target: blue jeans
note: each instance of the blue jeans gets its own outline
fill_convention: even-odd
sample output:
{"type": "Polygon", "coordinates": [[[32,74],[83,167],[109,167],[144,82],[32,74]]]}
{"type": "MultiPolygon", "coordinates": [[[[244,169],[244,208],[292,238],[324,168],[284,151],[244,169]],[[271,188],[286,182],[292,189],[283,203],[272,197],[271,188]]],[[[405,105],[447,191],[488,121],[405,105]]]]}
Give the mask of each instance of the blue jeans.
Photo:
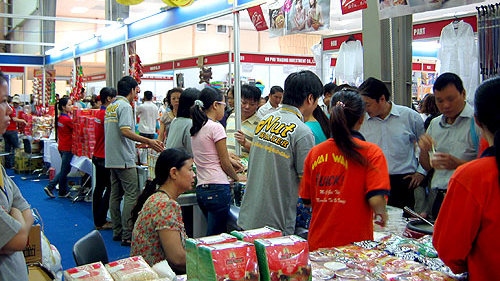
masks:
{"type": "Polygon", "coordinates": [[[48,186],[50,190],[53,190],[58,183],[59,185],[59,195],[63,195],[67,194],[67,175],[70,173],[71,169],[71,164],[70,164],[73,157],[73,153],[70,151],[59,151],[59,152],[61,156],[61,165],[60,172],[55,176],[53,180],[49,182],[48,186]]]}
{"type": "Polygon", "coordinates": [[[207,236],[216,235],[227,232],[227,223],[229,214],[231,197],[230,186],[229,184],[204,184],[196,187],[196,195],[199,206],[204,215],[207,220],[207,236]]]}
{"type": "Polygon", "coordinates": [[[5,167],[8,168],[13,168],[14,166],[14,159],[15,149],[19,147],[19,143],[18,132],[16,131],[7,131],[3,134],[4,142],[4,151],[9,153],[10,154],[5,157],[5,167]]]}

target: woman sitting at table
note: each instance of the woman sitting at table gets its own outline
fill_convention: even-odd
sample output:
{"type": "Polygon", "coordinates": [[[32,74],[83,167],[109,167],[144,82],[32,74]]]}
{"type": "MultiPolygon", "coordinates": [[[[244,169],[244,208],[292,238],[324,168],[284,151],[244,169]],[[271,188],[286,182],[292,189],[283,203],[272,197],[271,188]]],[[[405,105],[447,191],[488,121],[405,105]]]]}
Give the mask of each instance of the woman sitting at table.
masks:
{"type": "Polygon", "coordinates": [[[192,188],[195,177],[193,170],[193,157],[183,149],[172,148],[164,151],[159,155],[155,168],[156,179],[149,183],[139,197],[136,205],[132,211],[132,218],[134,225],[132,236],[131,251],[131,256],[140,255],[152,266],[160,261],[167,260],[171,268],[178,274],[184,274],[186,270],[186,256],[185,245],[186,235],[180,206],[176,200],[179,195],[192,188]]]}

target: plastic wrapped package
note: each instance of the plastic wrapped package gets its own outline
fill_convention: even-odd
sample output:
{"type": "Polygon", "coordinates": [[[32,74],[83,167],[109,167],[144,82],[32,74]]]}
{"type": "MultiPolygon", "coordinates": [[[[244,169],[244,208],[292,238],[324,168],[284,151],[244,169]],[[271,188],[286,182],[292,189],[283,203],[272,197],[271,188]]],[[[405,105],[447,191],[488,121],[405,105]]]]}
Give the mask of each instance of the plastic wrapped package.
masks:
{"type": "Polygon", "coordinates": [[[97,262],[90,264],[84,265],[69,269],[64,272],[64,279],[67,281],[74,281],[78,280],[91,281],[113,281],[113,279],[105,267],[101,262],[97,262]]]}
{"type": "Polygon", "coordinates": [[[273,238],[282,236],[282,232],[279,230],[275,229],[271,227],[265,226],[265,227],[249,230],[243,231],[239,231],[233,230],[230,234],[236,237],[240,240],[252,243],[257,239],[273,238]]]}
{"type": "MultiPolygon", "coordinates": [[[[199,256],[198,273],[202,281],[219,281],[223,280],[242,281],[259,281],[259,268],[254,244],[242,241],[237,241],[229,243],[209,245],[203,245],[199,247],[199,256]]],[[[191,280],[189,274],[187,279],[191,280]]]]}
{"type": "Polygon", "coordinates": [[[218,235],[204,237],[198,238],[188,238],[186,241],[186,270],[189,280],[200,280],[198,274],[198,267],[199,259],[198,250],[199,246],[233,242],[237,241],[236,237],[223,232],[222,234],[218,235]]]}
{"type": "Polygon", "coordinates": [[[42,264],[48,269],[53,272],[57,281],[62,280],[63,272],[62,264],[61,260],[61,256],[57,248],[49,242],[49,241],[42,231],[41,234],[42,258],[42,264]]]}
{"type": "Polygon", "coordinates": [[[140,255],[131,257],[111,262],[106,265],[106,268],[109,272],[115,281],[142,281],[159,279],[158,275],[145,261],[140,255]]]}
{"type": "Polygon", "coordinates": [[[176,280],[176,274],[175,274],[166,260],[164,260],[160,262],[153,265],[152,269],[157,273],[159,277],[164,279],[165,280],[171,281],[176,280]]]}
{"type": "Polygon", "coordinates": [[[311,271],[311,266],[309,263],[309,250],[307,241],[295,235],[294,235],[275,238],[261,239],[254,240],[262,279],[274,281],[283,280],[287,280],[304,281],[311,280],[312,276],[311,271]]]}

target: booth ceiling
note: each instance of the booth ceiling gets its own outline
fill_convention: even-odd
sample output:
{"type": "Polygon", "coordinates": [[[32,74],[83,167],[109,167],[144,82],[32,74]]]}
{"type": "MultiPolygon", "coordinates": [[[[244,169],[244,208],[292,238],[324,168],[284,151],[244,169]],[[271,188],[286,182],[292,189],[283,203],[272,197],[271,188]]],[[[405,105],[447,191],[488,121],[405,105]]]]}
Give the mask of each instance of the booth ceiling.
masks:
{"type": "MultiPolygon", "coordinates": [[[[104,27],[105,11],[106,1],[113,2],[117,0],[58,0],[56,6],[56,16],[53,20],[72,18],[90,22],[98,20],[102,20],[103,24],[97,24],[96,28],[104,27]]],[[[362,12],[358,11],[344,15],[341,14],[340,2],[343,0],[331,0],[330,25],[330,29],[314,32],[324,35],[332,35],[353,33],[361,30],[361,25],[362,12]]],[[[422,22],[457,16],[462,16],[466,14],[475,14],[475,7],[479,4],[473,4],[455,8],[414,14],[414,22],[422,22]]],[[[129,6],[129,18],[136,20],[141,19],[160,12],[167,6],[162,0],[145,0],[139,4],[129,6]]],[[[233,26],[233,19],[230,14],[203,22],[209,24],[233,26]]],[[[240,19],[240,29],[254,30],[253,24],[244,12],[240,19]]],[[[54,42],[56,46],[75,44],[81,42],[84,38],[69,38],[65,37],[65,42],[54,42]],[[72,43],[71,40],[79,40],[72,43]]],[[[267,4],[263,4],[262,7],[264,14],[268,14],[267,4]]],[[[489,4],[493,4],[499,0],[487,0],[482,3],[489,4]]],[[[41,44],[45,42],[24,42],[24,44],[36,43],[41,44]]],[[[378,2],[376,0],[369,0],[369,4],[378,2]]],[[[210,0],[196,0],[199,1],[206,1],[208,5],[210,0]]],[[[93,34],[89,34],[89,38],[93,36],[93,34]]]]}

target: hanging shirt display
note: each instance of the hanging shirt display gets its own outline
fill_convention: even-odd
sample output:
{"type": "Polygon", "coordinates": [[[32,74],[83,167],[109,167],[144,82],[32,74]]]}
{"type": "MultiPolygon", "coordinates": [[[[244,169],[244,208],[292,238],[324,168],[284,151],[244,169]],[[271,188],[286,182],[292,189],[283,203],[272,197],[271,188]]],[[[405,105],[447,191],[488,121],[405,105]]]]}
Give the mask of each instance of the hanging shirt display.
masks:
{"type": "Polygon", "coordinates": [[[339,51],[336,65],[335,70],[335,77],[338,84],[340,81],[344,81],[352,85],[359,85],[363,80],[363,49],[360,40],[349,40],[342,43],[339,51]]]}
{"type": "Polygon", "coordinates": [[[477,48],[474,35],[473,29],[471,25],[462,20],[460,21],[455,21],[447,25],[442,29],[440,39],[440,47],[438,57],[440,64],[439,73],[451,72],[457,74],[462,79],[466,92],[467,100],[473,107],[474,95],[475,91],[479,83],[479,72],[477,48]]]}

